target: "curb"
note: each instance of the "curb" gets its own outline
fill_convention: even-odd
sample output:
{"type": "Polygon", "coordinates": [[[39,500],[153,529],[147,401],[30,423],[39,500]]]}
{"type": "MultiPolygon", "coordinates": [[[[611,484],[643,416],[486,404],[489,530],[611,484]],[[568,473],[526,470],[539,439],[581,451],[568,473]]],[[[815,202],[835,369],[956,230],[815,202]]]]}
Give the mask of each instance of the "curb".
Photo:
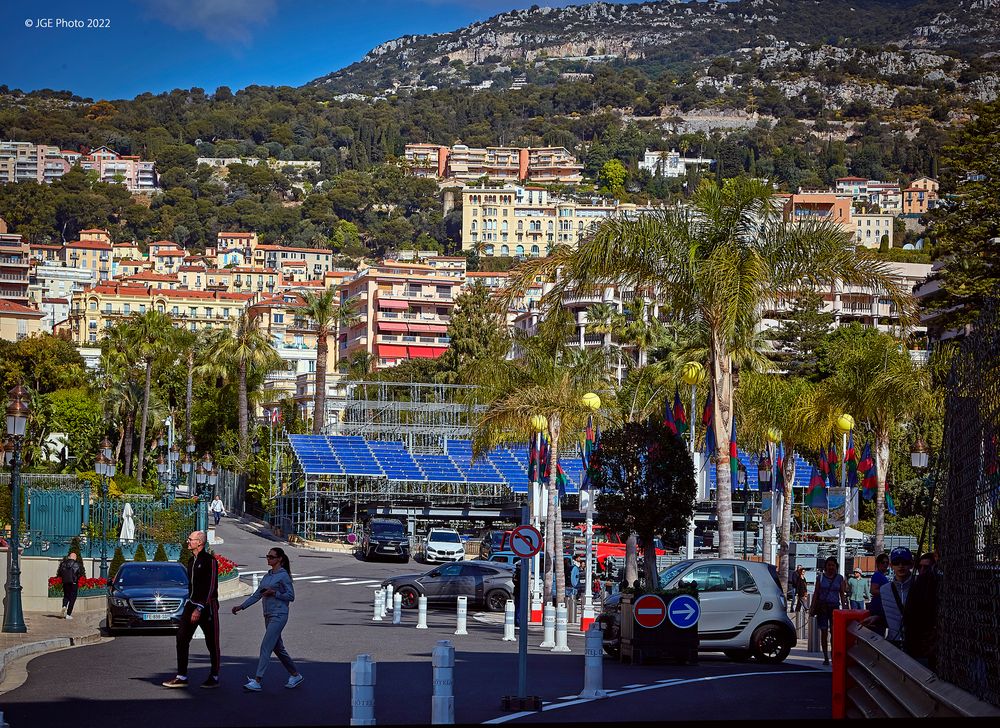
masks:
{"type": "Polygon", "coordinates": [[[65,637],[53,638],[26,643],[0,651],[0,687],[4,683],[6,676],[6,669],[13,662],[24,657],[80,646],[84,646],[99,643],[105,639],[99,631],[91,634],[77,637],[65,637]]]}

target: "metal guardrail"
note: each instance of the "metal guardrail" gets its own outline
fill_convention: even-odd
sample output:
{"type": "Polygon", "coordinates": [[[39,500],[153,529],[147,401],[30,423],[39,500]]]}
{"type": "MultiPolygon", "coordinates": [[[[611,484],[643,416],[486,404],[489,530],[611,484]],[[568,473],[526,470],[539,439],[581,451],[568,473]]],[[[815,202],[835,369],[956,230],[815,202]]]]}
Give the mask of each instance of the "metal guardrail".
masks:
{"type": "Polygon", "coordinates": [[[1000,709],[941,679],[933,672],[876,633],[860,625],[859,620],[867,612],[850,610],[834,611],[833,640],[833,718],[895,718],[1000,717],[1000,709]]]}

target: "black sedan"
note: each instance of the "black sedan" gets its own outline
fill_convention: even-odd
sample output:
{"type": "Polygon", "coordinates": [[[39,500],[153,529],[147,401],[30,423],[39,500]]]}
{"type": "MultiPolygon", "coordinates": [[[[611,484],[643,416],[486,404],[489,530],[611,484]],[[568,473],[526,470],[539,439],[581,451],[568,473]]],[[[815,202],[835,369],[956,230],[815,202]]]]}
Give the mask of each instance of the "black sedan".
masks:
{"type": "Polygon", "coordinates": [[[177,628],[190,589],[186,569],[177,562],[127,562],[119,568],[109,588],[107,600],[107,627],[110,632],[127,629],[146,630],[154,629],[177,628]]]}
{"type": "Polygon", "coordinates": [[[383,588],[391,584],[395,594],[400,594],[403,608],[417,608],[420,595],[427,596],[428,606],[456,606],[458,596],[466,596],[470,604],[480,606],[490,611],[503,611],[507,600],[513,598],[513,568],[509,565],[479,560],[467,560],[437,567],[423,574],[414,574],[392,577],[382,582],[383,588]]]}

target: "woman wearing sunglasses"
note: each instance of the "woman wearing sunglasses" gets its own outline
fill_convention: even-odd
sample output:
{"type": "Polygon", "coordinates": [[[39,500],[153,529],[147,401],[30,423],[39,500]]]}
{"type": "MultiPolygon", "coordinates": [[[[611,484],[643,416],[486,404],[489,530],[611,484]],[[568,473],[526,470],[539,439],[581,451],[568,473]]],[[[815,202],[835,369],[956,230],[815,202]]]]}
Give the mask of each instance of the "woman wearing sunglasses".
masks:
{"type": "Polygon", "coordinates": [[[273,652],[291,676],[285,684],[285,688],[296,688],[305,678],[298,672],[294,663],[283,645],[281,634],[287,622],[290,602],[294,601],[294,593],[289,560],[282,548],[275,547],[270,549],[266,556],[270,570],[263,576],[257,590],[240,605],[231,608],[234,615],[252,605],[263,597],[263,611],[265,622],[265,632],[261,645],[260,654],[255,677],[249,678],[244,687],[247,691],[258,692],[262,689],[261,682],[273,652]]]}

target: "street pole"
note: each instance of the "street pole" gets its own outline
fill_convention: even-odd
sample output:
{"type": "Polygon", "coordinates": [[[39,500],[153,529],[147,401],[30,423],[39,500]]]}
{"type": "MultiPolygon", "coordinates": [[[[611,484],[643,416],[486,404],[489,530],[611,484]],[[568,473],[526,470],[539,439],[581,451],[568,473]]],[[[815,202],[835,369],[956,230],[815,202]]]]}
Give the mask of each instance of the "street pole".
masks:
{"type": "Polygon", "coordinates": [[[20,473],[22,441],[25,433],[29,409],[26,401],[27,392],[21,385],[17,385],[10,392],[10,404],[7,410],[7,432],[11,436],[13,447],[11,466],[11,486],[12,492],[11,515],[11,536],[9,544],[10,559],[6,589],[7,593],[2,632],[7,633],[24,633],[28,632],[23,615],[20,576],[21,572],[19,556],[20,542],[19,536],[21,515],[20,503],[21,499],[20,473]]]}
{"type": "MultiPolygon", "coordinates": [[[[518,690],[517,697],[522,700],[527,698],[527,662],[528,610],[528,572],[529,560],[522,557],[519,579],[519,614],[520,618],[518,644],[518,690]]],[[[529,520],[528,508],[527,504],[522,504],[521,513],[521,525],[527,524],[529,520]]]]}
{"type": "MultiPolygon", "coordinates": [[[[696,437],[695,426],[697,398],[696,400],[697,384],[691,384],[691,402],[689,418],[689,444],[692,462],[695,468],[696,476],[700,478],[700,471],[696,463],[696,437]]],[[[689,520],[686,537],[686,555],[687,559],[694,559],[695,539],[695,522],[693,514],[689,520]]]]}
{"type": "MultiPolygon", "coordinates": [[[[535,479],[532,483],[532,520],[531,525],[541,532],[541,521],[543,514],[547,509],[547,497],[542,496],[541,449],[542,434],[540,429],[535,432],[535,450],[536,456],[535,479]]],[[[540,570],[540,554],[535,554],[531,559],[532,578],[531,583],[531,604],[541,604],[542,588],[540,570]]]]}
{"type": "Polygon", "coordinates": [[[744,520],[743,545],[743,560],[746,561],[747,557],[747,537],[749,525],[749,494],[748,485],[745,481],[743,484],[743,498],[744,520]]]}
{"type": "Polygon", "coordinates": [[[841,573],[846,578],[847,571],[846,560],[846,529],[850,516],[851,500],[848,495],[846,487],[846,462],[847,434],[845,431],[842,435],[842,449],[841,451],[844,455],[841,459],[842,464],[841,469],[841,488],[844,494],[844,508],[838,535],[838,556],[841,573]]]}
{"type": "Polygon", "coordinates": [[[98,456],[96,464],[96,468],[99,476],[99,482],[101,502],[101,526],[100,577],[104,579],[108,579],[107,540],[106,536],[107,522],[107,491],[108,487],[106,475],[107,462],[102,451],[98,456]]]}

